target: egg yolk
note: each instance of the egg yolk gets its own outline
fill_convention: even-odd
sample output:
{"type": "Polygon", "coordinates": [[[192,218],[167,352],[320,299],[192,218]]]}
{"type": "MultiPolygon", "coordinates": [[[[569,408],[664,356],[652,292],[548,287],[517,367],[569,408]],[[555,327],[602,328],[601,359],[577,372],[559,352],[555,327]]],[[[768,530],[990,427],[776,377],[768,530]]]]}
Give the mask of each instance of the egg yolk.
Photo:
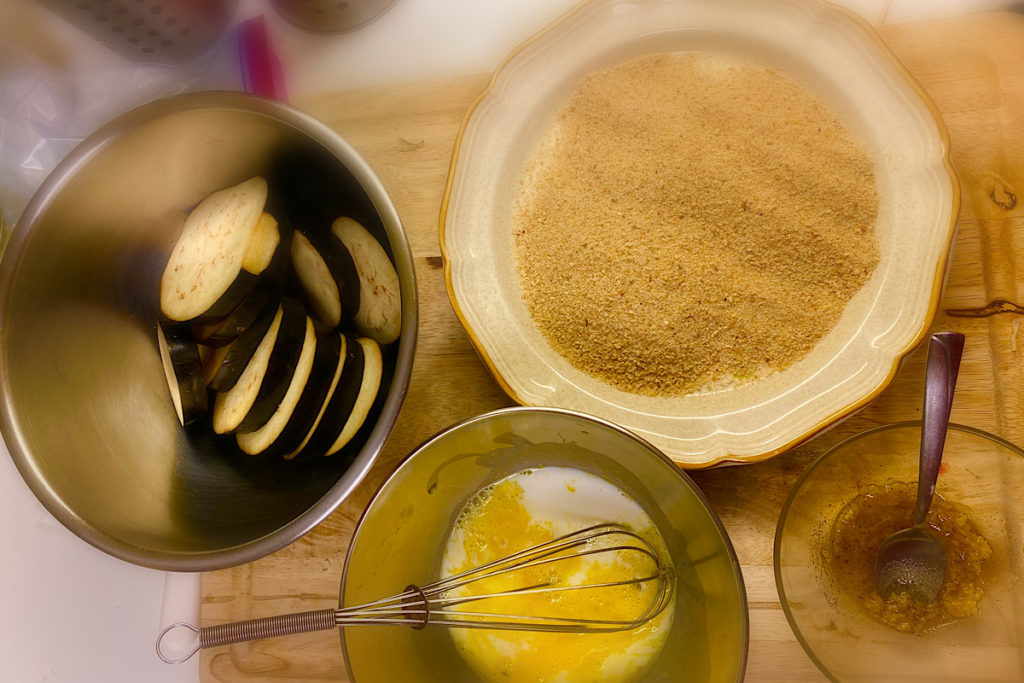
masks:
{"type": "MultiPolygon", "coordinates": [[[[457,651],[478,676],[487,681],[526,681],[571,683],[632,681],[641,676],[663,646],[673,619],[671,605],[658,616],[634,630],[608,633],[556,633],[455,628],[451,632],[457,651]]],[[[593,522],[568,520],[551,521],[537,518],[525,503],[521,481],[514,477],[499,482],[474,497],[463,511],[447,544],[444,567],[446,577],[549,541],[570,531],[588,527],[593,522]]],[[[465,604],[461,610],[494,614],[605,620],[632,620],[643,613],[656,597],[657,585],[654,581],[603,588],[591,588],[498,597],[465,604]]],[[[562,586],[610,583],[653,574],[654,561],[640,553],[615,551],[561,559],[557,562],[516,570],[476,582],[460,591],[459,596],[512,591],[518,587],[543,585],[562,586]]],[[[636,531],[667,556],[653,525],[636,531]]],[[[621,545],[622,537],[605,537],[590,547],[621,545]]],[[[564,490],[572,493],[576,489],[569,483],[564,490]]]]}

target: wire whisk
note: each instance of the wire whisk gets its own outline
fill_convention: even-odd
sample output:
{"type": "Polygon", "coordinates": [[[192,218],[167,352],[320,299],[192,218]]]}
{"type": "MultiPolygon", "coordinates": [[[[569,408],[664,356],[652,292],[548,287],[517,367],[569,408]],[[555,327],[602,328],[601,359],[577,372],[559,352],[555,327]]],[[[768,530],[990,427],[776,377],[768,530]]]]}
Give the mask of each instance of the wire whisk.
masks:
{"type": "Polygon", "coordinates": [[[397,595],[356,606],[296,613],[199,628],[184,622],[175,623],[162,630],[156,641],[156,654],[166,663],[182,663],[201,649],[286,635],[360,625],[401,625],[419,629],[431,626],[566,633],[605,633],[635,629],[659,615],[673,600],[675,578],[671,566],[663,562],[654,546],[640,535],[621,525],[605,523],[583,529],[422,586],[411,585],[397,595]],[[594,619],[465,610],[464,605],[497,598],[611,588],[652,583],[651,599],[639,613],[629,618],[594,619]],[[522,585],[506,590],[469,595],[465,589],[480,582],[526,570],[584,557],[623,559],[633,553],[649,559],[650,571],[638,576],[598,583],[556,584],[550,580],[522,585]],[[164,652],[164,639],[175,630],[190,630],[195,637],[186,653],[176,657],[164,652]]]}

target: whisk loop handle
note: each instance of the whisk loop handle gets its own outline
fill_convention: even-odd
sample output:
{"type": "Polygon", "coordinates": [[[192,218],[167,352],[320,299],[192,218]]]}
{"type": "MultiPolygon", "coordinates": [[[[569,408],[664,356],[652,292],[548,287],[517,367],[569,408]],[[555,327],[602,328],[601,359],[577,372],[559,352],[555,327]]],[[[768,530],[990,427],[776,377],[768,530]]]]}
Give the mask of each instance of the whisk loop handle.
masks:
{"type": "Polygon", "coordinates": [[[198,628],[183,622],[173,624],[164,629],[158,637],[156,644],[157,655],[163,661],[169,663],[181,663],[192,657],[198,650],[213,647],[287,635],[333,629],[336,625],[336,610],[331,609],[318,610],[249,620],[214,626],[198,628]],[[192,649],[183,655],[173,656],[164,652],[164,640],[171,632],[186,629],[192,631],[196,637],[192,649]]]}

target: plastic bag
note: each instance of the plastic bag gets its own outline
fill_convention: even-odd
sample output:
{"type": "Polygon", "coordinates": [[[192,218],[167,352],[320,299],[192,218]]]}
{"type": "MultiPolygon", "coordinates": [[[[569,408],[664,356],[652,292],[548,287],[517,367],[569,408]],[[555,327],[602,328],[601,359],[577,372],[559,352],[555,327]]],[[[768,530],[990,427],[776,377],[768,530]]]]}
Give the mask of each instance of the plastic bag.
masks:
{"type": "Polygon", "coordinates": [[[210,51],[201,58],[182,65],[145,64],[126,62],[108,66],[71,66],[60,69],[43,67],[26,54],[13,54],[14,67],[0,74],[0,220],[13,227],[36,190],[59,162],[82,140],[101,126],[123,113],[155,99],[197,90],[249,90],[271,95],[278,73],[267,74],[266,69],[277,65],[266,39],[261,16],[236,26],[210,51]]]}

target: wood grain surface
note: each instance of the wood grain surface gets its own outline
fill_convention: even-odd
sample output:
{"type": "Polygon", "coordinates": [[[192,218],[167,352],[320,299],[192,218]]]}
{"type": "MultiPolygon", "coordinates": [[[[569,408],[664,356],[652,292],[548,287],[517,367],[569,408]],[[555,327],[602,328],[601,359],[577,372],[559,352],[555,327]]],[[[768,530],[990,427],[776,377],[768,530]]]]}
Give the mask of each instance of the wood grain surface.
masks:
{"type": "MultiPolygon", "coordinates": [[[[409,393],[393,433],[374,470],[352,498],[309,534],[285,549],[249,565],[205,574],[202,583],[202,625],[336,606],[346,547],[360,512],[387,473],[421,441],[455,421],[511,404],[488,374],[454,316],[445,292],[437,235],[438,214],[454,138],[469,104],[488,80],[482,75],[406,85],[324,95],[296,103],[343,135],[374,168],[393,199],[409,235],[417,272],[421,307],[419,340],[409,393]]],[[[1015,338],[1024,300],[1024,205],[1017,205],[1017,189],[1024,187],[1024,17],[1007,14],[979,14],[955,19],[882,28],[883,37],[929,92],[943,114],[951,134],[953,159],[964,192],[951,273],[933,328],[963,331],[967,340],[952,420],[994,432],[1016,443],[1024,443],[1024,333],[1015,338]]],[[[824,679],[794,639],[779,602],[772,569],[773,532],[785,497],[797,477],[814,458],[841,439],[870,426],[919,417],[923,387],[924,347],[911,354],[889,388],[861,412],[797,449],[764,463],[696,472],[692,475],[725,523],[741,562],[749,598],[751,634],[747,681],[815,681],[824,679]]],[[[347,681],[337,633],[323,632],[202,651],[202,681],[347,681]]]]}

